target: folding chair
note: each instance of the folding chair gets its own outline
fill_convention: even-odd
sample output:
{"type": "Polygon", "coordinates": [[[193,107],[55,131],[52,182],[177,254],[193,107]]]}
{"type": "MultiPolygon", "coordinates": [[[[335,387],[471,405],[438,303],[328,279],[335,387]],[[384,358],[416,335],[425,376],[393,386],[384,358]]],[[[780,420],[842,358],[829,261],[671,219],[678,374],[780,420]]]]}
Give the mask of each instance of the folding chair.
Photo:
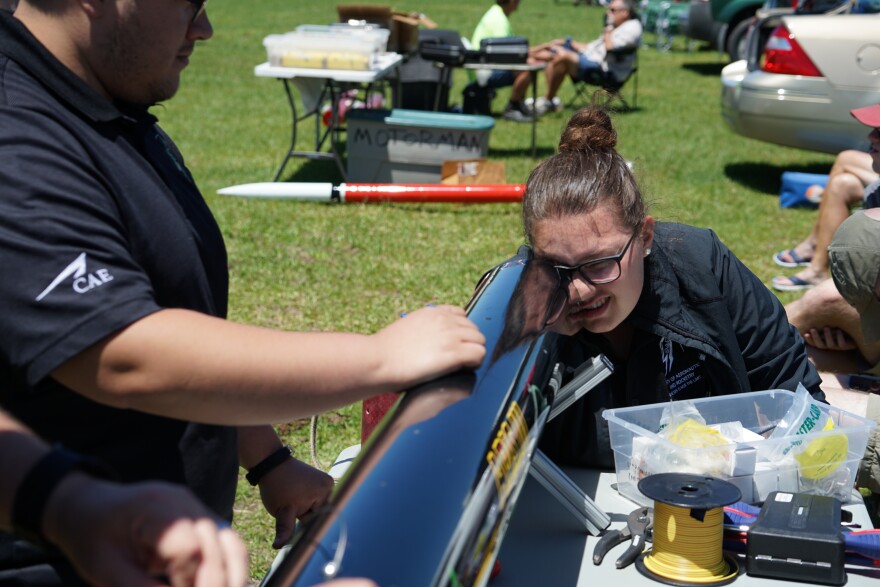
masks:
{"type": "Polygon", "coordinates": [[[568,105],[569,109],[577,104],[582,105],[588,103],[596,103],[597,97],[602,101],[598,103],[605,107],[610,107],[618,100],[623,106],[623,110],[633,110],[637,108],[638,86],[638,47],[633,47],[612,51],[620,56],[634,55],[634,65],[628,76],[620,81],[599,71],[593,72],[587,77],[583,79],[571,78],[575,92],[568,105]],[[621,92],[622,88],[632,78],[633,90],[632,107],[626,100],[621,92]]]}

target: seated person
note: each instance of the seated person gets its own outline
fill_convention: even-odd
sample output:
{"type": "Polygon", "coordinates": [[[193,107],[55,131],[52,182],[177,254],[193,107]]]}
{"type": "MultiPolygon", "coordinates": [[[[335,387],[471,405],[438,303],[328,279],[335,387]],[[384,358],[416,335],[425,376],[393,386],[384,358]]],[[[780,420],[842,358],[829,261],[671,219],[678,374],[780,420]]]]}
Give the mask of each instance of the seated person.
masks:
{"type": "MultiPolygon", "coordinates": [[[[880,209],[873,208],[856,214],[844,221],[836,232],[829,248],[830,263],[832,279],[841,297],[857,311],[861,336],[867,344],[880,346],[880,261],[880,209]]],[[[861,462],[856,484],[871,490],[875,497],[875,507],[879,507],[876,498],[880,490],[880,427],[875,427],[871,432],[864,457],[861,462]]],[[[880,422],[880,398],[874,392],[868,395],[866,416],[880,422]]],[[[867,371],[870,375],[880,376],[880,361],[876,355],[872,366],[867,371]]]]}
{"type": "Polygon", "coordinates": [[[820,202],[819,215],[810,235],[794,248],[774,254],[774,262],[785,267],[803,266],[802,270],[792,276],[775,276],[772,281],[773,288],[782,291],[794,291],[808,289],[818,285],[828,278],[828,260],[827,247],[833,235],[842,222],[850,215],[850,207],[860,203],[866,208],[877,206],[880,202],[880,184],[878,180],[880,169],[880,156],[877,151],[880,145],[880,104],[851,111],[856,119],[873,129],[868,136],[871,146],[869,153],[848,150],[839,154],[832,169],[820,202]]]}
{"type": "Polygon", "coordinates": [[[535,58],[540,59],[549,55],[550,59],[545,71],[547,90],[545,96],[536,100],[535,113],[540,115],[555,108],[554,99],[565,78],[569,76],[575,80],[602,85],[609,80],[621,82],[629,76],[635,65],[635,53],[641,41],[642,26],[633,7],[633,0],[613,0],[608,6],[606,19],[607,25],[598,39],[588,43],[582,43],[566,40],[557,40],[535,48],[535,58]],[[540,49],[545,49],[547,53],[541,53],[540,49]]]}
{"type": "Polygon", "coordinates": [[[638,186],[624,158],[615,150],[617,136],[607,112],[584,108],[571,118],[560,140],[558,154],[541,163],[529,176],[523,203],[524,232],[533,250],[533,262],[547,265],[556,278],[543,323],[568,337],[562,341],[565,364],[574,367],[603,352],[616,367],[609,378],[547,425],[540,447],[558,464],[614,468],[606,421],[599,415],[603,409],[771,389],[795,390],[800,382],[817,400],[824,400],[817,371],[807,358],[805,342],[788,321],[781,303],[710,230],[666,222],[657,222],[649,215],[638,186]]]}
{"type": "MultiPolygon", "coordinates": [[[[509,37],[514,35],[509,16],[518,9],[521,0],[496,0],[496,4],[489,8],[478,23],[470,40],[470,48],[479,49],[483,39],[509,37]]],[[[474,80],[471,71],[472,81],[464,90],[465,95],[477,91],[481,88],[495,89],[514,85],[516,80],[515,72],[508,70],[492,70],[486,80],[474,80]]],[[[518,111],[522,114],[523,118],[530,120],[528,112],[522,106],[520,98],[518,111]]],[[[524,95],[524,87],[521,94],[524,95]]]]}
{"type": "Polygon", "coordinates": [[[835,233],[828,252],[832,277],[825,280],[801,298],[784,306],[790,321],[801,332],[810,348],[808,352],[816,365],[822,370],[837,373],[863,373],[880,376],[880,319],[875,317],[878,303],[873,293],[880,263],[880,215],[880,208],[871,208],[847,218],[835,233]],[[855,254],[853,243],[858,243],[860,254],[855,254]]]}
{"type": "MultiPolygon", "coordinates": [[[[880,208],[871,208],[854,214],[843,222],[835,233],[828,250],[831,277],[796,301],[785,307],[792,320],[805,335],[807,342],[813,346],[811,354],[817,365],[824,370],[843,373],[864,373],[880,377],[880,268],[880,208]]],[[[868,488],[874,495],[874,508],[880,507],[877,495],[880,491],[880,427],[875,427],[871,433],[856,481],[856,486],[868,488]]],[[[864,415],[875,421],[880,421],[880,396],[869,392],[864,415]]]]}

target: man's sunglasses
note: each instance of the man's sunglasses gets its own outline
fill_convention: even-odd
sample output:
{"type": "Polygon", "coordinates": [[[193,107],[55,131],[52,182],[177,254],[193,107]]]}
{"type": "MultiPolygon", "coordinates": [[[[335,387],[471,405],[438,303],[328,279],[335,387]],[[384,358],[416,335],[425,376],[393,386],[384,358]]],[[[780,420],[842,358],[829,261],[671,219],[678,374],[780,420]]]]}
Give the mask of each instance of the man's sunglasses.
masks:
{"type": "Polygon", "coordinates": [[[194,13],[191,22],[195,22],[204,11],[208,0],[188,0],[194,9],[194,13]]]}

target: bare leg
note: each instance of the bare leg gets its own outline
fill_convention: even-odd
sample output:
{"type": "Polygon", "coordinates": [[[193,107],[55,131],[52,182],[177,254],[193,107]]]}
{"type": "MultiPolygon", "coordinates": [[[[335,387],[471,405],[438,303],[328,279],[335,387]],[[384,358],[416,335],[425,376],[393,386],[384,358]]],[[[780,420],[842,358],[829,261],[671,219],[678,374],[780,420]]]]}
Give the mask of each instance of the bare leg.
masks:
{"type": "Polygon", "coordinates": [[[563,49],[559,51],[557,57],[550,62],[545,70],[547,86],[547,92],[545,97],[549,102],[556,96],[559,89],[567,76],[576,75],[579,56],[577,53],[563,49]]]}
{"type": "MultiPolygon", "coordinates": [[[[854,150],[845,150],[838,154],[829,173],[829,179],[823,192],[823,202],[820,202],[819,216],[808,237],[793,247],[794,252],[802,259],[813,259],[814,251],[817,247],[818,233],[818,228],[821,221],[822,209],[827,195],[835,196],[833,186],[837,181],[836,177],[841,174],[846,173],[853,175],[865,186],[878,179],[878,174],[872,170],[872,156],[866,152],[854,150]]],[[[863,189],[861,194],[858,198],[854,197],[850,205],[855,205],[863,195],[863,189]]],[[[790,261],[795,261],[783,253],[783,260],[790,261]]]]}
{"type": "Polygon", "coordinates": [[[857,311],[842,298],[831,279],[826,279],[816,287],[806,292],[801,298],[786,305],[785,309],[790,323],[796,327],[810,347],[812,357],[834,362],[836,369],[826,368],[826,370],[846,369],[852,372],[860,355],[868,364],[873,365],[880,361],[880,342],[870,344],[866,342],[861,332],[860,319],[857,311]]]}
{"type": "MultiPolygon", "coordinates": [[[[563,40],[557,39],[530,49],[528,59],[528,64],[548,63],[552,62],[557,56],[557,47],[561,47],[563,40]]],[[[515,102],[520,102],[525,99],[528,89],[531,84],[531,72],[521,72],[516,75],[512,88],[510,101],[515,102]]]]}
{"type": "Polygon", "coordinates": [[[835,175],[828,183],[820,205],[820,214],[815,229],[816,239],[815,248],[810,266],[802,272],[801,278],[810,281],[817,281],[828,276],[828,257],[827,248],[836,230],[849,215],[851,207],[862,202],[864,195],[864,186],[861,180],[852,174],[845,172],[835,175]]]}
{"type": "MultiPolygon", "coordinates": [[[[862,180],[855,175],[847,172],[843,172],[832,176],[829,180],[820,204],[819,216],[809,239],[815,238],[810,265],[793,276],[807,283],[815,285],[828,277],[828,259],[827,248],[835,232],[842,222],[849,216],[851,207],[862,202],[864,195],[864,186],[862,180]]],[[[783,277],[778,277],[773,279],[774,285],[783,286],[791,282],[789,278],[783,277]]]]}
{"type": "Polygon", "coordinates": [[[530,72],[519,72],[516,76],[513,84],[510,99],[511,102],[519,102],[524,99],[531,82],[531,76],[530,72]]]}

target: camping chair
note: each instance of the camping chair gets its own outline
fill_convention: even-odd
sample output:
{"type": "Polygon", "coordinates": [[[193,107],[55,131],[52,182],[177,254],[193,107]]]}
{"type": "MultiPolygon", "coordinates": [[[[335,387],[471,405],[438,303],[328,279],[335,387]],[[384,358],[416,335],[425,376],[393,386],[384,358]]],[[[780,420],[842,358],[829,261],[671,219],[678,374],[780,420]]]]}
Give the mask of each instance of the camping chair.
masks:
{"type": "Polygon", "coordinates": [[[582,105],[589,103],[595,103],[598,97],[598,103],[605,107],[610,107],[618,100],[623,106],[623,110],[633,110],[637,109],[638,85],[638,47],[629,47],[629,48],[619,49],[611,52],[622,56],[632,54],[635,60],[633,67],[628,76],[624,79],[619,81],[606,75],[600,71],[593,72],[585,78],[581,79],[571,78],[573,83],[575,92],[567,107],[571,108],[577,104],[582,105]],[[632,106],[626,101],[621,92],[622,88],[632,78],[633,91],[632,106]]]}

